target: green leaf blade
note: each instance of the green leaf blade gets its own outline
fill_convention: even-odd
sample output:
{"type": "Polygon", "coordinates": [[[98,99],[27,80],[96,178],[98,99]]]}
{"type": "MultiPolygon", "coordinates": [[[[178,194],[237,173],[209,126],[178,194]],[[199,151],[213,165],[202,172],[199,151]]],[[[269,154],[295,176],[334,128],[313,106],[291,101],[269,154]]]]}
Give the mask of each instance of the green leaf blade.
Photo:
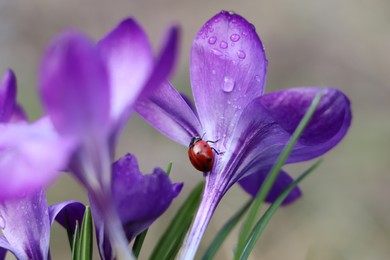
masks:
{"type": "Polygon", "coordinates": [[[260,189],[251,207],[250,211],[239,236],[235,253],[234,258],[236,260],[240,259],[240,257],[243,251],[245,246],[245,242],[249,236],[256,219],[260,211],[262,205],[272,186],[276,179],[281,169],[291,152],[295,144],[301,135],[308,124],[314,113],[320,101],[322,94],[321,90],[314,98],[310,106],[304,116],[301,120],[288,143],[279,156],[277,161],[274,165],[271,170],[260,189]]]}
{"type": "Polygon", "coordinates": [[[186,234],[190,226],[195,215],[196,211],[199,206],[204,185],[204,180],[195,187],[179,209],[164,233],[160,238],[151,255],[149,259],[155,260],[164,259],[174,259],[182,244],[186,234]]]}
{"type": "Polygon", "coordinates": [[[210,260],[214,258],[217,252],[227,237],[231,232],[236,225],[249,208],[252,202],[252,200],[250,200],[238,211],[229,219],[219,231],[214,239],[211,244],[210,244],[203,257],[202,260],[210,260]]]}
{"type": "Polygon", "coordinates": [[[93,245],[92,247],[93,241],[92,219],[91,211],[89,206],[86,206],[81,228],[80,233],[79,249],[78,251],[79,259],[86,260],[90,260],[92,259],[93,249],[93,245]]]}
{"type": "Polygon", "coordinates": [[[277,209],[279,208],[282,203],[294,188],[304,179],[317,168],[322,161],[322,158],[315,163],[308,169],[303,173],[292,183],[287,187],[275,201],[267,210],[264,214],[256,224],[250,235],[246,241],[244,249],[241,256],[240,255],[240,259],[248,259],[249,255],[253,249],[258,239],[271,219],[271,217],[275,214],[277,209]]]}
{"type": "Polygon", "coordinates": [[[77,260],[79,255],[79,250],[78,252],[79,246],[79,225],[78,221],[76,221],[75,230],[73,236],[71,248],[72,248],[72,260],[77,260]]]}

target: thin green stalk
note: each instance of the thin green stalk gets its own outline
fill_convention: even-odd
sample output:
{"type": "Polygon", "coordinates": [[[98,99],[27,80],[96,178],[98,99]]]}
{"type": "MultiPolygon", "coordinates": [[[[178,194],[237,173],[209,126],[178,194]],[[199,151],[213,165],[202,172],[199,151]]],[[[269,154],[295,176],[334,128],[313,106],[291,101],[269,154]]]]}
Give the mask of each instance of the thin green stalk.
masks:
{"type": "Polygon", "coordinates": [[[238,260],[243,251],[247,239],[251,231],[260,210],[261,206],[269,192],[279,173],[281,169],[291,152],[295,144],[309,122],[315,111],[322,95],[322,91],[320,91],[314,98],[309,108],[295,130],[290,140],[280,155],[276,163],[272,168],[266,179],[260,189],[252,205],[246,221],[244,222],[243,227],[239,236],[234,259],[238,260]]]}
{"type": "Polygon", "coordinates": [[[92,229],[92,218],[91,211],[89,206],[86,206],[86,207],[82,224],[80,231],[81,231],[79,243],[79,259],[88,260],[88,259],[92,259],[93,242],[92,229]]]}
{"type": "Polygon", "coordinates": [[[192,191],[185,201],[179,209],[169,225],[157,243],[149,259],[153,260],[164,259],[174,259],[176,255],[182,244],[186,234],[191,224],[194,217],[195,213],[199,206],[200,201],[204,186],[204,181],[201,181],[192,191]]]}
{"type": "Polygon", "coordinates": [[[253,200],[250,200],[238,211],[228,220],[220,230],[215,237],[212,243],[210,244],[203,257],[202,260],[209,260],[213,259],[215,255],[218,251],[222,244],[233,229],[239,221],[249,208],[253,200]]]}
{"type": "Polygon", "coordinates": [[[239,260],[244,260],[248,258],[256,243],[258,239],[264,230],[266,226],[269,222],[271,218],[276,212],[276,211],[280,206],[285,199],[296,186],[305,178],[317,168],[322,161],[322,158],[315,163],[308,169],[297,178],[294,182],[289,185],[275,201],[267,210],[264,214],[256,224],[254,228],[245,242],[245,247],[239,260]]]}

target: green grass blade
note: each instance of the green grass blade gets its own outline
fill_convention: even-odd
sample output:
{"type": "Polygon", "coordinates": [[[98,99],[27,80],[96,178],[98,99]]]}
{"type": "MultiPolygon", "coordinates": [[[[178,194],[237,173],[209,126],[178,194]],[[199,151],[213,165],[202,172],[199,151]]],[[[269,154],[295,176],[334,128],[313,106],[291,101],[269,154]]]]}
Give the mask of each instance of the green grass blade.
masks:
{"type": "Polygon", "coordinates": [[[148,232],[148,228],[138,235],[137,236],[134,242],[133,247],[133,252],[135,257],[138,258],[144,241],[147,233],[148,232]]]}
{"type": "MultiPolygon", "coordinates": [[[[138,258],[142,247],[146,236],[148,231],[148,228],[141,233],[135,238],[135,243],[134,241],[133,247],[132,249],[135,257],[138,258]]],[[[171,172],[173,163],[171,162],[169,162],[166,172],[167,175],[169,176],[171,172]]]]}
{"type": "Polygon", "coordinates": [[[71,244],[72,252],[72,260],[78,260],[79,252],[78,254],[79,244],[79,225],[78,221],[76,221],[75,230],[73,235],[72,246],[71,244]]]}
{"type": "Polygon", "coordinates": [[[171,172],[173,163],[171,162],[169,162],[166,172],[167,175],[169,176],[171,172]]]}
{"type": "Polygon", "coordinates": [[[86,206],[86,207],[82,223],[80,236],[79,247],[79,259],[86,260],[92,259],[92,253],[93,245],[92,247],[93,240],[92,219],[91,211],[89,206],[86,206]]]}
{"type": "Polygon", "coordinates": [[[217,234],[213,241],[208,248],[205,253],[202,259],[203,260],[209,260],[213,259],[224,241],[239,221],[249,208],[253,200],[250,200],[238,211],[230,218],[220,230],[217,234]]]}
{"type": "Polygon", "coordinates": [[[186,234],[191,224],[197,210],[199,206],[204,185],[204,181],[201,181],[192,191],[181,207],[180,207],[175,216],[172,220],[170,224],[164,233],[160,238],[151,255],[149,259],[155,260],[166,259],[174,259],[182,244],[186,234]]]}
{"type": "Polygon", "coordinates": [[[272,168],[266,179],[260,189],[252,205],[247,218],[243,225],[238,241],[235,253],[234,259],[238,260],[243,251],[247,239],[251,231],[260,211],[262,204],[269,192],[279,173],[281,168],[284,164],[290,154],[292,149],[312,117],[318,105],[322,95],[322,91],[320,91],[314,98],[310,106],[302,119],[295,130],[291,138],[286,146],[283,150],[274,166],[272,168]]]}
{"type": "Polygon", "coordinates": [[[266,226],[269,222],[272,216],[273,216],[284,200],[297,185],[305,178],[317,168],[322,161],[322,158],[315,163],[308,169],[297,178],[294,182],[289,185],[275,201],[267,210],[264,214],[256,224],[245,244],[246,244],[241,256],[240,255],[240,260],[247,259],[249,256],[262,232],[263,232],[266,226]]]}

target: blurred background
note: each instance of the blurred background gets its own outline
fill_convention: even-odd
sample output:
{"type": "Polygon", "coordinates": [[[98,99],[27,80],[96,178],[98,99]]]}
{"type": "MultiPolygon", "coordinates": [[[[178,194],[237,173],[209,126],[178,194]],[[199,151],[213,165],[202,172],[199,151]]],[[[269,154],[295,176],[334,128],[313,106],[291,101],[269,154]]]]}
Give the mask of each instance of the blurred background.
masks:
{"type": "MultiPolygon", "coordinates": [[[[41,107],[36,91],[37,73],[41,55],[49,40],[57,33],[66,28],[76,28],[87,33],[95,40],[100,39],[124,17],[133,16],[144,26],[156,49],[168,26],[173,23],[180,23],[182,30],[181,53],[173,83],[179,90],[191,95],[188,67],[192,39],[203,23],[222,9],[236,11],[254,24],[265,46],[269,62],[266,92],[297,86],[334,86],[345,92],[351,98],[354,118],[351,129],[341,144],[325,156],[325,160],[321,167],[300,185],[305,195],[299,201],[278,211],[255,248],[250,259],[319,259],[390,259],[390,132],[390,0],[330,0],[326,1],[304,0],[221,1],[203,0],[194,1],[180,0],[75,1],[47,0],[36,1],[0,0],[0,73],[10,67],[17,73],[19,88],[19,99],[32,120],[40,117],[41,107]]],[[[135,115],[122,137],[117,153],[117,157],[131,151],[138,157],[141,169],[148,174],[156,165],[165,168],[173,160],[172,178],[177,182],[185,181],[185,187],[180,197],[174,201],[169,211],[151,227],[145,245],[152,246],[192,187],[202,178],[187,161],[187,149],[165,138],[135,115]]],[[[201,257],[206,247],[222,224],[249,198],[239,187],[233,187],[222,201],[207,231],[197,257],[201,257]]],[[[50,204],[69,199],[76,199],[87,202],[86,197],[79,184],[66,174],[47,192],[50,204]]],[[[65,231],[55,224],[51,239],[53,259],[69,259],[70,255],[65,231]]],[[[238,231],[234,231],[219,253],[217,259],[230,259],[238,231]]],[[[310,164],[287,166],[288,171],[296,176],[310,164]]],[[[146,259],[148,249],[144,249],[141,259],[146,259]]]]}

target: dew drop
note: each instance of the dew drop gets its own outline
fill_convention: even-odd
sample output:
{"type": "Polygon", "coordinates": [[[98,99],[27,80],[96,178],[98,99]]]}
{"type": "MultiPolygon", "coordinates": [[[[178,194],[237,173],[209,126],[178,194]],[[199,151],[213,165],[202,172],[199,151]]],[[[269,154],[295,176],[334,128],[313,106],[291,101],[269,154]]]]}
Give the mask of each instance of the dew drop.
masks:
{"type": "Polygon", "coordinates": [[[213,36],[209,38],[208,43],[212,45],[216,43],[217,39],[215,36],[213,36]]]}
{"type": "Polygon", "coordinates": [[[221,56],[223,54],[220,50],[216,49],[212,49],[212,52],[217,56],[221,56]]]}
{"type": "Polygon", "coordinates": [[[0,218],[0,229],[4,230],[6,225],[6,223],[3,217],[1,215],[0,218]]]}
{"type": "Polygon", "coordinates": [[[24,199],[27,195],[27,193],[25,192],[23,192],[17,195],[19,196],[16,196],[20,199],[24,199]]]}
{"type": "Polygon", "coordinates": [[[246,55],[246,53],[244,51],[240,50],[238,51],[237,52],[237,56],[241,59],[245,59],[246,55]]]}
{"type": "Polygon", "coordinates": [[[220,46],[222,49],[226,49],[228,46],[227,42],[223,41],[221,41],[220,46]]]}
{"type": "Polygon", "coordinates": [[[241,37],[237,34],[233,34],[230,36],[230,40],[234,42],[237,42],[240,38],[241,37]]]}
{"type": "Polygon", "coordinates": [[[257,82],[261,82],[261,78],[260,75],[256,75],[255,78],[255,79],[257,82]]]}
{"type": "Polygon", "coordinates": [[[235,85],[235,81],[230,77],[229,76],[225,76],[223,82],[222,88],[224,92],[229,92],[233,91],[235,85]]]}

